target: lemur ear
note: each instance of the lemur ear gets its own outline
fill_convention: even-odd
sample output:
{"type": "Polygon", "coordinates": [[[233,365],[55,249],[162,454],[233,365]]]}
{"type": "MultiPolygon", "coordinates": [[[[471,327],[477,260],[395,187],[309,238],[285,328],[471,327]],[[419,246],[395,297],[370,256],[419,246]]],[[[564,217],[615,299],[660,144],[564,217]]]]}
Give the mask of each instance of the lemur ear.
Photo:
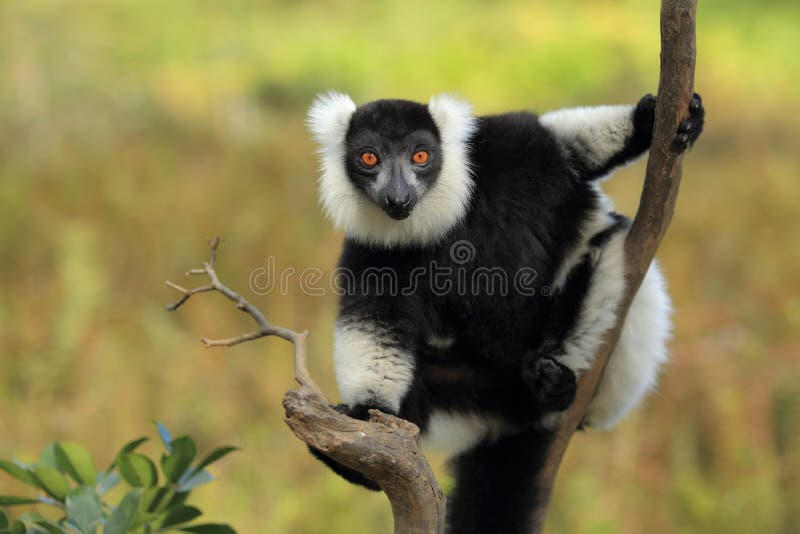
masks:
{"type": "Polygon", "coordinates": [[[328,91],[317,96],[309,109],[307,117],[307,124],[317,142],[324,147],[343,143],[351,117],[357,107],[348,95],[332,91],[328,91]]]}
{"type": "Polygon", "coordinates": [[[472,106],[467,102],[446,94],[432,96],[428,104],[428,109],[438,128],[443,141],[453,143],[462,143],[467,141],[475,128],[475,119],[472,112],[472,106]]]}

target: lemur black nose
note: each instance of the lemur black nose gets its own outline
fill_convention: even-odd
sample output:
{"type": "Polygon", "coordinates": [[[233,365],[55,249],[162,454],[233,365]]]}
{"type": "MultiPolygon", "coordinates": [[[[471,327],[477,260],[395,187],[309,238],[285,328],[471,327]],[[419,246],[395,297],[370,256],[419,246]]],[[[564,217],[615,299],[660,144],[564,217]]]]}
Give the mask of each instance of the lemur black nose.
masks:
{"type": "Polygon", "coordinates": [[[390,195],[386,195],[385,202],[388,207],[392,209],[405,208],[409,206],[411,202],[410,194],[406,192],[390,195]]]}

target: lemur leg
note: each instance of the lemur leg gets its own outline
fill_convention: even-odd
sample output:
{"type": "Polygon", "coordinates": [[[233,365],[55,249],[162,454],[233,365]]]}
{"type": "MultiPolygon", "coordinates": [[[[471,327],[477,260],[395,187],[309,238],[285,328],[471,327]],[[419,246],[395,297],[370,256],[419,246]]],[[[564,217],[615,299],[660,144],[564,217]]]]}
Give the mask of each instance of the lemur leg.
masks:
{"type": "MultiPolygon", "coordinates": [[[[623,217],[608,215],[610,224],[603,230],[593,236],[582,246],[583,254],[580,260],[561,277],[554,298],[560,299],[561,305],[556,301],[556,313],[551,314],[554,325],[548,328],[557,336],[548,351],[551,357],[578,376],[590,367],[605,334],[615,324],[617,309],[625,287],[624,266],[624,242],[629,221],[623,217]]],[[[561,408],[542,415],[541,424],[544,428],[556,428],[560,422],[561,408]]]]}
{"type": "MultiPolygon", "coordinates": [[[[670,305],[663,278],[655,261],[635,296],[625,322],[618,345],[612,354],[596,394],[586,410],[585,424],[602,429],[610,428],[641,400],[656,382],[659,367],[666,359],[666,342],[670,332],[670,305]]],[[[557,350],[556,360],[570,369],[577,375],[589,368],[606,333],[616,321],[617,309],[625,287],[624,266],[624,243],[630,221],[617,215],[617,222],[588,240],[586,256],[592,258],[591,281],[566,335],[557,350]]],[[[543,417],[543,426],[551,428],[558,423],[558,413],[543,417]]],[[[565,284],[567,291],[571,279],[582,270],[583,262],[569,272],[565,284]]]]}
{"type": "MultiPolygon", "coordinates": [[[[563,411],[573,402],[577,386],[576,373],[582,371],[580,367],[570,367],[574,363],[564,359],[576,338],[594,336],[585,323],[586,305],[596,305],[593,301],[589,304],[589,298],[598,293],[597,281],[602,275],[602,251],[609,241],[626,229],[629,223],[627,219],[616,214],[604,212],[598,215],[596,223],[602,229],[593,234],[583,246],[576,251],[577,262],[565,269],[563,274],[557,277],[549,299],[545,322],[542,327],[544,337],[539,347],[527,353],[523,359],[522,377],[533,390],[540,414],[563,411]]],[[[613,308],[608,308],[609,313],[614,313],[613,308]]]]}
{"type": "Polygon", "coordinates": [[[540,416],[545,413],[563,411],[573,402],[577,387],[576,375],[571,369],[556,359],[563,353],[562,344],[576,322],[579,309],[588,290],[594,269],[593,260],[587,252],[569,273],[562,286],[555,288],[547,303],[546,322],[542,327],[543,337],[539,346],[525,353],[522,362],[522,378],[531,389],[536,400],[535,413],[540,416]]]}
{"type": "Polygon", "coordinates": [[[553,434],[532,427],[524,431],[495,440],[488,440],[453,459],[451,465],[456,482],[454,489],[448,497],[447,510],[447,532],[451,534],[483,534],[493,532],[508,534],[519,534],[531,532],[532,512],[536,507],[537,488],[533,481],[543,462],[543,455],[553,434]]]}
{"type": "MultiPolygon", "coordinates": [[[[339,321],[335,332],[334,353],[335,368],[340,395],[345,404],[335,407],[339,411],[357,419],[368,419],[368,409],[373,408],[395,415],[399,413],[400,405],[413,380],[414,360],[405,343],[402,335],[376,322],[344,318],[339,321]]],[[[358,472],[336,462],[320,451],[309,447],[311,453],[348,481],[361,485],[372,490],[380,490],[379,486],[358,472]]]]}
{"type": "MultiPolygon", "coordinates": [[[[563,147],[574,169],[582,179],[591,180],[605,176],[618,166],[631,162],[648,150],[651,144],[654,121],[656,98],[651,95],[645,95],[636,106],[629,105],[586,107],[557,110],[540,116],[540,122],[554,134],[563,147]]],[[[704,119],[704,110],[699,95],[695,94],[690,103],[689,116],[679,127],[675,142],[678,149],[686,149],[695,141],[702,131],[704,119]]]]}

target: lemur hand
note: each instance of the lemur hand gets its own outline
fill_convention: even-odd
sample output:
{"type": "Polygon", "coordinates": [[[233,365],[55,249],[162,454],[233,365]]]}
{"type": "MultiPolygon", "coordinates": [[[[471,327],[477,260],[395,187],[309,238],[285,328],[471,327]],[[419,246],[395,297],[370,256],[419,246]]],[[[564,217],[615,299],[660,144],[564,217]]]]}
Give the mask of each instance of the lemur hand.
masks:
{"type": "Polygon", "coordinates": [[[689,104],[689,117],[683,120],[679,126],[677,134],[672,146],[677,150],[684,151],[691,147],[702,132],[704,124],[704,117],[705,113],[700,95],[695,92],[689,104]]]}
{"type": "Polygon", "coordinates": [[[532,359],[523,368],[523,378],[530,386],[536,399],[537,407],[542,413],[547,412],[562,411],[568,408],[574,400],[577,388],[577,380],[573,371],[550,356],[540,357],[532,355],[532,359]]]}
{"type": "MultiPolygon", "coordinates": [[[[680,123],[673,144],[673,148],[678,151],[684,151],[690,148],[703,131],[705,113],[700,95],[695,92],[689,104],[689,116],[680,123]]],[[[656,97],[648,93],[641,99],[635,108],[633,121],[636,134],[646,136],[649,144],[652,137],[655,117],[656,97]]]]}

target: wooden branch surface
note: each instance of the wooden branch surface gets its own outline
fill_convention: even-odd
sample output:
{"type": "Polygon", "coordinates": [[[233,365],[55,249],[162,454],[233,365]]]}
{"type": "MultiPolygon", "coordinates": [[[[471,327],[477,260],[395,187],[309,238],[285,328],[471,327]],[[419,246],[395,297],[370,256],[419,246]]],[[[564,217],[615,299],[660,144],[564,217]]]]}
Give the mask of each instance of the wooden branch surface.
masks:
{"type": "Polygon", "coordinates": [[[536,483],[542,505],[534,510],[535,532],[541,532],[559,466],[572,436],[582,421],[585,412],[598,387],[610,356],[617,344],[628,309],[654,257],[656,251],[671,221],[680,183],[683,152],[674,150],[673,144],[679,124],[686,116],[693,89],[696,50],[695,37],[696,0],[663,0],[661,10],[661,68],[653,139],[647,164],[646,176],[638,210],[626,240],[626,291],[620,306],[617,323],[606,335],[592,367],[580,377],[576,400],[564,415],[561,426],[549,448],[545,463],[539,474],[536,483]]]}

